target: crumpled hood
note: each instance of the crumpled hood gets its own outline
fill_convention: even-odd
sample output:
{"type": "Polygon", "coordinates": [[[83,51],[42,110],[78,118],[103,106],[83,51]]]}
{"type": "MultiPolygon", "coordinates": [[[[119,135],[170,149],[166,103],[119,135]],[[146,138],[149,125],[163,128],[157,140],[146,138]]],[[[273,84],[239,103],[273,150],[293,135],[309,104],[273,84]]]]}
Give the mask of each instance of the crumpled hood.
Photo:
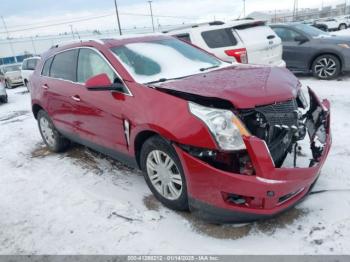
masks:
{"type": "Polygon", "coordinates": [[[235,108],[246,109],[261,105],[265,105],[289,100],[297,96],[299,82],[297,78],[285,68],[253,66],[238,66],[234,66],[188,77],[179,80],[162,83],[156,87],[198,95],[206,97],[219,98],[230,101],[235,108]]]}

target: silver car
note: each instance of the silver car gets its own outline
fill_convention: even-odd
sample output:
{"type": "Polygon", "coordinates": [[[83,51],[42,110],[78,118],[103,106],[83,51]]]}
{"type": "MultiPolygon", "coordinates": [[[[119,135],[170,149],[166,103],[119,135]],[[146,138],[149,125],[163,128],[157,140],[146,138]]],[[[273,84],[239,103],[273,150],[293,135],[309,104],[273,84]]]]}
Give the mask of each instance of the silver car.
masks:
{"type": "Polygon", "coordinates": [[[4,65],[0,67],[0,81],[5,83],[6,88],[11,88],[22,85],[23,83],[21,73],[21,64],[11,64],[9,65],[4,65]]]}
{"type": "Polygon", "coordinates": [[[1,81],[0,84],[0,103],[6,103],[8,102],[8,98],[7,93],[5,87],[5,86],[1,81]]]}

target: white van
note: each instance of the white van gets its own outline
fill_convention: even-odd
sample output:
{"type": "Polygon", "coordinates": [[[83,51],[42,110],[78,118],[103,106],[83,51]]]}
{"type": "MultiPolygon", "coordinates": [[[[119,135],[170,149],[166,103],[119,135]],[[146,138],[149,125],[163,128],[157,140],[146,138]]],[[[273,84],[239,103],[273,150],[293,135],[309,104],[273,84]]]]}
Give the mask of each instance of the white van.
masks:
{"type": "Polygon", "coordinates": [[[170,30],[162,33],[170,35],[191,43],[215,55],[223,60],[233,62],[256,64],[268,65],[272,66],[285,67],[286,65],[282,58],[282,44],[281,40],[269,26],[263,21],[248,19],[243,20],[237,20],[226,23],[219,21],[212,22],[187,26],[170,30]]]}
{"type": "Polygon", "coordinates": [[[21,68],[21,72],[23,83],[28,89],[29,77],[34,71],[38,62],[40,61],[40,57],[31,57],[23,60],[22,66],[21,68]]]}

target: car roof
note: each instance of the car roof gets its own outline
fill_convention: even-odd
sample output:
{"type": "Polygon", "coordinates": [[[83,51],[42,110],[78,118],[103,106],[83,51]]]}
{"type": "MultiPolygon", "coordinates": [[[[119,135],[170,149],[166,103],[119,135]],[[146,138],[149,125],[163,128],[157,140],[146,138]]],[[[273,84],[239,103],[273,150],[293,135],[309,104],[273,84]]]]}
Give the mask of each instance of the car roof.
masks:
{"type": "Polygon", "coordinates": [[[165,39],[172,39],[172,37],[161,34],[140,34],[132,35],[128,35],[118,36],[110,38],[94,39],[80,39],[80,40],[60,42],[54,45],[46,52],[42,54],[42,58],[44,59],[57,53],[65,50],[70,49],[82,47],[92,47],[97,48],[103,46],[110,48],[124,45],[126,44],[143,42],[160,40],[165,39]]]}
{"type": "Polygon", "coordinates": [[[11,64],[5,64],[0,66],[0,68],[3,68],[11,66],[19,66],[22,64],[20,63],[13,63],[11,64]]]}
{"type": "Polygon", "coordinates": [[[184,26],[179,27],[165,31],[162,32],[167,34],[179,32],[183,31],[196,30],[206,30],[210,28],[211,29],[219,29],[231,27],[235,27],[238,28],[246,25],[261,24],[266,24],[266,21],[262,20],[258,20],[247,18],[246,19],[242,19],[232,20],[228,22],[217,21],[202,23],[195,24],[191,24],[184,26]]]}
{"type": "Polygon", "coordinates": [[[28,60],[35,59],[41,59],[41,57],[39,56],[32,56],[34,57],[29,57],[24,59],[23,62],[28,60]]]}

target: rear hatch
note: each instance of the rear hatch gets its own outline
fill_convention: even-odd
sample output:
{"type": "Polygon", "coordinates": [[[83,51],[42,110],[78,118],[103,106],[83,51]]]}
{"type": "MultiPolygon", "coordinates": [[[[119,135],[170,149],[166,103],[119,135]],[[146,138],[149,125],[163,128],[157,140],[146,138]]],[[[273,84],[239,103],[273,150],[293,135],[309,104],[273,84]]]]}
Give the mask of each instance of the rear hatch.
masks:
{"type": "Polygon", "coordinates": [[[240,38],[244,44],[245,48],[247,49],[248,61],[251,65],[252,64],[278,65],[282,63],[282,45],[281,40],[270,27],[265,24],[265,22],[254,22],[244,24],[234,27],[234,28],[240,38]]]}

